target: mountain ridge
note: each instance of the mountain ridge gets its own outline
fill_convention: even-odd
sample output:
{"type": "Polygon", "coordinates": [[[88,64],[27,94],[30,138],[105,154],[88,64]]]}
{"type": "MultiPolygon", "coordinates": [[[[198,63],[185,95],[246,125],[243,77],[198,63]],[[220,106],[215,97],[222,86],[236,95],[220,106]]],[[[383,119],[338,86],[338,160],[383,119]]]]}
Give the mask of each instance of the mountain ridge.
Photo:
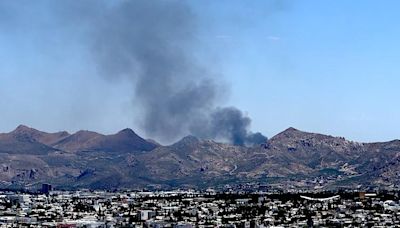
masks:
{"type": "Polygon", "coordinates": [[[351,141],[344,138],[302,131],[291,127],[268,139],[262,144],[249,147],[233,145],[195,137],[187,136],[170,145],[164,146],[142,138],[131,129],[127,128],[113,134],[107,135],[85,130],[70,134],[66,132],[47,133],[22,125],[10,132],[0,134],[0,187],[21,186],[31,186],[35,183],[47,182],[63,188],[109,188],[154,186],[163,187],[205,187],[247,182],[254,182],[276,184],[283,188],[293,187],[300,188],[336,188],[344,185],[349,187],[360,186],[394,186],[400,183],[400,140],[393,140],[388,142],[362,143],[351,141]],[[272,181],[277,178],[282,181],[276,183],[272,181]]]}

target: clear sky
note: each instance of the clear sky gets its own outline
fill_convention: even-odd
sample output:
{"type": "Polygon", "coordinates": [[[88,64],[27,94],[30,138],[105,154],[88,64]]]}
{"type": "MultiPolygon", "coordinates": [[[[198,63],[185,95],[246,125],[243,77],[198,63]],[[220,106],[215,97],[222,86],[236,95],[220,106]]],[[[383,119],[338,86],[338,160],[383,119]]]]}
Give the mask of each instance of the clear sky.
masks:
{"type": "MultiPolygon", "coordinates": [[[[339,136],[358,141],[381,141],[400,138],[400,94],[398,88],[400,84],[400,26],[399,1],[346,0],[326,1],[313,0],[296,1],[194,0],[188,2],[198,21],[198,32],[196,36],[200,46],[193,53],[204,66],[219,74],[229,86],[230,94],[224,101],[223,105],[234,105],[245,111],[252,120],[252,130],[261,132],[269,137],[289,127],[339,136]]],[[[89,129],[106,133],[113,133],[123,128],[130,127],[141,133],[134,116],[140,111],[132,100],[132,85],[123,80],[111,81],[98,75],[82,41],[81,33],[71,33],[68,26],[73,26],[75,31],[79,31],[80,23],[66,25],[54,18],[54,7],[48,7],[49,1],[6,1],[0,4],[0,132],[8,132],[21,123],[46,131],[89,129]]]]}

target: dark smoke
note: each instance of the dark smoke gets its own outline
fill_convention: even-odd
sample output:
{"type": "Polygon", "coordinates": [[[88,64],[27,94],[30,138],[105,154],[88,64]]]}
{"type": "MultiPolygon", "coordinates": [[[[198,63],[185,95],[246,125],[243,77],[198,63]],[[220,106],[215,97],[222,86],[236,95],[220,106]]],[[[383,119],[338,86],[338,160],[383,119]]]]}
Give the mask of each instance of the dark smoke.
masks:
{"type": "Polygon", "coordinates": [[[226,107],[224,108],[217,108],[215,111],[211,112],[207,123],[202,122],[202,125],[198,125],[197,128],[192,128],[192,132],[195,132],[195,134],[207,138],[221,139],[222,140],[227,139],[231,142],[236,145],[252,145],[264,143],[267,138],[260,133],[251,133],[248,129],[251,123],[251,119],[243,114],[240,110],[234,107],[226,107]]]}
{"type": "Polygon", "coordinates": [[[109,6],[94,26],[91,34],[93,55],[101,73],[112,79],[127,77],[135,83],[135,101],[139,104],[142,111],[141,121],[144,129],[148,135],[168,142],[189,133],[205,138],[224,139],[238,145],[244,145],[258,143],[266,139],[260,133],[252,134],[248,132],[251,120],[243,115],[241,111],[235,108],[216,108],[218,101],[220,87],[217,84],[212,74],[200,66],[193,55],[196,47],[196,34],[197,28],[196,17],[188,6],[182,1],[159,1],[138,0],[134,1],[124,1],[117,5],[109,6]],[[199,126],[199,122],[207,125],[199,126]]]}
{"type": "Polygon", "coordinates": [[[7,21],[0,20],[0,25],[10,24],[9,29],[26,24],[33,29],[26,32],[38,31],[38,42],[46,48],[56,44],[62,46],[64,38],[67,42],[77,40],[80,47],[88,47],[90,59],[100,74],[112,82],[126,80],[134,85],[133,98],[142,128],[148,135],[164,142],[170,142],[189,133],[199,137],[227,141],[240,145],[246,145],[263,142],[266,138],[259,133],[253,134],[249,132],[251,120],[235,107],[218,108],[221,104],[221,91],[225,91],[223,80],[220,75],[203,67],[196,58],[196,53],[199,49],[197,17],[184,0],[124,0],[108,1],[104,0],[60,1],[43,0],[32,2],[27,0],[19,2],[7,0],[0,3],[0,19],[7,21]],[[47,20],[35,19],[35,15],[46,14],[47,20]],[[50,44],[47,44],[47,37],[52,37],[50,44]]]}
{"type": "Polygon", "coordinates": [[[214,81],[209,78],[207,73],[197,64],[192,55],[194,48],[194,34],[196,27],[193,14],[187,6],[177,1],[125,1],[107,11],[103,18],[95,29],[93,35],[93,53],[102,73],[111,78],[127,77],[135,83],[135,99],[140,105],[140,110],[143,110],[142,118],[143,128],[150,136],[166,141],[170,141],[185,133],[194,120],[201,118],[213,108],[217,93],[217,86],[214,81]]]}

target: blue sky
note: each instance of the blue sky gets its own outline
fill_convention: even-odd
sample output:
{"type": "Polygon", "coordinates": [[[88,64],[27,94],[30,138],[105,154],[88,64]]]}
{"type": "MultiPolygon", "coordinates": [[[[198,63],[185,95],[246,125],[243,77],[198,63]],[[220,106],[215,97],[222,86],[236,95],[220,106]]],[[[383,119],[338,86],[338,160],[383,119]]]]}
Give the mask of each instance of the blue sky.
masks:
{"type": "MultiPolygon", "coordinates": [[[[206,1],[189,1],[189,5],[197,16],[199,48],[194,53],[204,66],[219,74],[229,86],[230,95],[225,98],[223,105],[234,105],[245,111],[252,120],[252,130],[261,132],[270,137],[290,126],[303,130],[340,136],[359,141],[381,141],[400,138],[400,107],[398,103],[400,96],[397,88],[400,84],[399,69],[400,55],[399,2],[395,1],[344,0],[332,1],[265,1],[210,0],[206,1]]],[[[46,6],[45,0],[41,4],[18,6],[18,3],[0,5],[0,51],[0,132],[10,131],[20,123],[48,131],[90,129],[110,134],[128,126],[141,133],[134,116],[139,112],[131,98],[132,85],[123,81],[112,82],[96,74],[96,69],[81,42],[83,38],[69,32],[68,28],[53,18],[52,8],[46,6]]]]}

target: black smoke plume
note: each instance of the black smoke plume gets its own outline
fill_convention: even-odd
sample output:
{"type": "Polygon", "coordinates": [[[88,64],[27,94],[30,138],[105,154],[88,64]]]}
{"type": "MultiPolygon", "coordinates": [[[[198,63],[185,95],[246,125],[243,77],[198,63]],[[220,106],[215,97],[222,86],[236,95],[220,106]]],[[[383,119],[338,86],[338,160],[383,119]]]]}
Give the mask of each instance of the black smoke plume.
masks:
{"type": "Polygon", "coordinates": [[[196,127],[191,129],[194,134],[206,138],[210,138],[224,140],[228,139],[231,142],[236,145],[244,145],[251,146],[251,145],[264,143],[267,138],[260,133],[251,133],[248,129],[251,123],[251,119],[243,114],[240,110],[234,107],[226,107],[224,108],[218,108],[209,114],[207,121],[202,123],[196,127]]]}
{"type": "MultiPolygon", "coordinates": [[[[133,98],[143,129],[148,135],[164,142],[169,142],[187,134],[191,134],[204,138],[227,140],[235,144],[244,145],[261,142],[266,138],[259,133],[253,134],[249,132],[251,120],[235,107],[220,108],[221,91],[225,90],[220,76],[206,69],[196,59],[196,51],[199,47],[197,30],[198,31],[197,17],[185,0],[122,0],[110,1],[92,0],[72,1],[64,0],[56,1],[44,0],[33,3],[24,0],[22,4],[39,4],[44,7],[49,6],[53,14],[52,21],[44,23],[51,25],[55,31],[64,30],[71,39],[81,36],[80,42],[90,50],[90,55],[99,73],[111,81],[123,79],[128,81],[134,85],[133,98]]],[[[4,7],[0,7],[0,12],[11,8],[18,9],[18,4],[13,1],[7,1],[4,7]]]]}
{"type": "Polygon", "coordinates": [[[194,56],[196,45],[196,34],[197,30],[196,17],[187,4],[183,1],[158,1],[137,0],[133,1],[123,1],[118,4],[110,6],[94,25],[91,35],[93,56],[98,64],[100,72],[111,78],[126,77],[132,80],[135,85],[134,98],[140,106],[142,111],[141,120],[144,129],[148,135],[168,142],[188,133],[205,138],[226,139],[235,144],[242,145],[258,143],[266,139],[259,133],[255,135],[248,132],[251,120],[243,115],[241,111],[235,108],[217,108],[220,88],[214,75],[200,65],[194,56]],[[199,129],[198,123],[206,123],[203,129],[199,129]]]}

